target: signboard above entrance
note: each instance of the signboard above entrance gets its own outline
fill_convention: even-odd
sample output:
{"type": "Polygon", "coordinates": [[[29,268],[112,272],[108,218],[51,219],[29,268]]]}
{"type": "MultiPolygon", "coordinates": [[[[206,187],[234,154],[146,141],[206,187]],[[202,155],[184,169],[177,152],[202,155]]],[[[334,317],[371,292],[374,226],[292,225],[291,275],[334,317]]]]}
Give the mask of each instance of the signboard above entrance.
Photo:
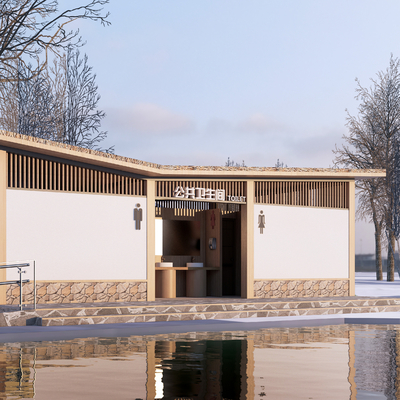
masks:
{"type": "Polygon", "coordinates": [[[246,202],[246,196],[236,196],[226,195],[226,191],[223,189],[217,189],[194,187],[189,187],[177,186],[174,190],[173,197],[178,198],[186,199],[203,200],[211,200],[225,202],[223,201],[242,202],[246,202]]]}

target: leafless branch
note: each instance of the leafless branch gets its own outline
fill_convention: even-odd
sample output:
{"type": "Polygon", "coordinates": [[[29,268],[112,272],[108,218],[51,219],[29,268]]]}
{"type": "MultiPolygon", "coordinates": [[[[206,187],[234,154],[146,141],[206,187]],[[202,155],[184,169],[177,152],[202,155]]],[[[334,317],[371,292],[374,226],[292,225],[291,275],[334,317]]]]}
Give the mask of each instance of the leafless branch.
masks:
{"type": "Polygon", "coordinates": [[[25,63],[30,58],[35,60],[38,65],[35,69],[36,74],[43,70],[48,60],[49,51],[60,55],[69,46],[81,46],[83,42],[78,30],[67,30],[68,25],[78,19],[98,21],[104,25],[109,25],[108,17],[109,13],[103,14],[103,6],[107,4],[109,0],[93,0],[84,5],[59,12],[57,0],[0,0],[0,79],[4,81],[13,77],[15,73],[9,74],[18,61],[25,63]]]}
{"type": "Polygon", "coordinates": [[[0,83],[0,129],[38,137],[102,151],[112,152],[114,148],[102,149],[99,144],[106,138],[107,132],[101,131],[101,120],[105,117],[105,113],[97,108],[100,97],[97,92],[96,77],[87,63],[87,56],[81,59],[78,51],[69,47],[66,54],[55,60],[53,66],[49,67],[38,73],[28,66],[20,62],[16,69],[16,74],[12,80],[0,83]]]}

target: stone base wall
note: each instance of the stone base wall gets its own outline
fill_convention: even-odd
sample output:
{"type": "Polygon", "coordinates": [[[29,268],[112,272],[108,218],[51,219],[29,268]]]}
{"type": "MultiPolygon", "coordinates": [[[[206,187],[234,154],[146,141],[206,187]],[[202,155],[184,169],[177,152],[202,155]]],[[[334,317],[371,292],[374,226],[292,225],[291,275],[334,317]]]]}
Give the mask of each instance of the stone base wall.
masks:
{"type": "MultiPolygon", "coordinates": [[[[147,300],[147,282],[53,282],[36,282],[37,298],[37,303],[75,303],[98,302],[122,302],[143,301],[147,300]]],[[[19,285],[13,284],[8,286],[6,294],[7,304],[19,304],[19,285]]],[[[23,284],[23,303],[33,303],[34,299],[33,282],[23,284]]]]}
{"type": "Polygon", "coordinates": [[[348,279],[341,280],[254,280],[254,296],[257,298],[279,298],[302,297],[324,297],[345,296],[349,296],[349,281],[348,279]]]}

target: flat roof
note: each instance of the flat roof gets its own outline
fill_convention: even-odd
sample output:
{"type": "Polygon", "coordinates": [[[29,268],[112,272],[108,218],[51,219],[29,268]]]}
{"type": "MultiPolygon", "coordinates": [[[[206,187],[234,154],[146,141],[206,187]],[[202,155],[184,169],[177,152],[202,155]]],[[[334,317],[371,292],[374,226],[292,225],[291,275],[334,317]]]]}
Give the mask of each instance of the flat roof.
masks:
{"type": "Polygon", "coordinates": [[[317,178],[324,179],[360,179],[386,177],[386,169],[311,168],[244,167],[204,166],[162,165],[80,147],[0,130],[0,147],[7,150],[14,149],[74,161],[136,174],[151,178],[162,178],[214,179],[260,179],[277,178],[286,179],[290,178],[303,179],[317,178]]]}

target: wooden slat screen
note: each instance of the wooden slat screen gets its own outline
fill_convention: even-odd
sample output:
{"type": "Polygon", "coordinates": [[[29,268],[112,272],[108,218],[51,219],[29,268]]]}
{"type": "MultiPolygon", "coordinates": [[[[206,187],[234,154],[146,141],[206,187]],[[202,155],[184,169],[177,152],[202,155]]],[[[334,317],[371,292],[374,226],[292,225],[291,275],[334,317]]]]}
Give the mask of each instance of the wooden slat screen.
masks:
{"type": "Polygon", "coordinates": [[[209,202],[197,202],[191,201],[169,200],[156,200],[155,204],[156,208],[182,209],[189,209],[197,211],[210,210],[208,209],[215,208],[213,204],[209,202]]]}
{"type": "Polygon", "coordinates": [[[197,212],[218,208],[220,209],[222,215],[230,214],[236,212],[240,211],[240,204],[222,204],[207,202],[194,201],[168,200],[156,200],[155,205],[155,216],[160,217],[163,215],[162,212],[163,209],[174,209],[174,216],[185,216],[194,217],[197,212]]]}
{"type": "Polygon", "coordinates": [[[286,205],[297,206],[333,208],[346,209],[349,207],[348,200],[348,183],[339,181],[259,181],[255,182],[255,203],[260,204],[286,205]]]}
{"type": "Polygon", "coordinates": [[[125,195],[140,196],[146,195],[146,186],[144,180],[117,174],[101,171],[89,168],[75,166],[64,163],[27,156],[22,156],[18,154],[8,153],[8,188],[14,188],[55,191],[89,193],[95,193],[125,195]]]}
{"type": "Polygon", "coordinates": [[[174,209],[174,215],[184,217],[194,217],[197,212],[207,210],[214,208],[214,204],[207,202],[201,202],[173,200],[156,200],[155,205],[155,217],[162,217],[163,215],[162,209],[174,209]]]}

